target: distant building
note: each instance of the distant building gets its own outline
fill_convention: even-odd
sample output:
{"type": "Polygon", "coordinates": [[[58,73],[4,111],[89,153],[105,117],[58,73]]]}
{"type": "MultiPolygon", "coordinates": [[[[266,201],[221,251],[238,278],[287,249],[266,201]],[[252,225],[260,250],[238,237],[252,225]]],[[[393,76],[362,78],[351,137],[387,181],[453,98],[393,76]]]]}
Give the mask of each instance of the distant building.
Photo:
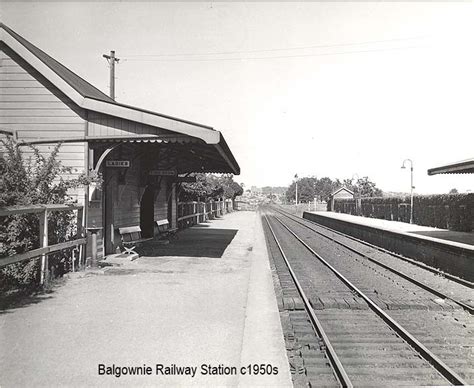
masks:
{"type": "Polygon", "coordinates": [[[354,196],[354,192],[350,190],[345,187],[341,187],[332,193],[330,197],[333,198],[339,199],[340,198],[353,198],[354,196]]]}
{"type": "Polygon", "coordinates": [[[330,203],[330,209],[328,210],[332,211],[334,208],[334,203],[335,199],[354,198],[354,192],[343,186],[335,191],[331,194],[329,199],[330,203]]]}
{"type": "Polygon", "coordinates": [[[262,195],[262,189],[258,187],[254,186],[253,187],[252,185],[251,190],[252,195],[262,195]]]}

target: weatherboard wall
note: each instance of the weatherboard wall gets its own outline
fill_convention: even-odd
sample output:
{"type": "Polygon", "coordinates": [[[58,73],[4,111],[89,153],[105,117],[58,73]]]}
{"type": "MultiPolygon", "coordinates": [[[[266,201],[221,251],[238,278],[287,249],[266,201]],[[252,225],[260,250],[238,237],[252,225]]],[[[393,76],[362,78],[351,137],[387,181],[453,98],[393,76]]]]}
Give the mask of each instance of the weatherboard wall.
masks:
{"type": "MultiPolygon", "coordinates": [[[[59,139],[75,138],[84,136],[86,126],[85,111],[78,107],[53,85],[14,52],[4,44],[0,42],[0,126],[3,130],[16,131],[19,140],[30,141],[51,139],[53,142],[59,139]]],[[[63,166],[71,168],[70,173],[64,174],[64,178],[73,178],[84,172],[85,164],[85,144],[82,142],[62,144],[58,156],[63,166]]],[[[48,156],[54,148],[54,144],[36,146],[44,156],[48,156]]],[[[26,158],[33,156],[32,150],[26,146],[22,148],[26,158]]],[[[77,190],[73,193],[81,203],[84,192],[77,190]]]]}

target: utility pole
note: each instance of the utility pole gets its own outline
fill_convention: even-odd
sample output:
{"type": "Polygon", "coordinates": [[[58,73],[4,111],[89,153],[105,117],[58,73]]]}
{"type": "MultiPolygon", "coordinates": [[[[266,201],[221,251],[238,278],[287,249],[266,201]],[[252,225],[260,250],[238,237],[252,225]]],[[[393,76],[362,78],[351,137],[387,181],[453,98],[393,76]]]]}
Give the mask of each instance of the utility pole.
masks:
{"type": "Polygon", "coordinates": [[[295,205],[296,210],[296,214],[298,210],[298,176],[296,173],[294,177],[295,179],[295,201],[296,207],[295,205]]]}
{"type": "Polygon", "coordinates": [[[405,159],[402,164],[402,169],[405,169],[405,162],[410,162],[410,170],[411,174],[410,185],[410,198],[411,196],[410,205],[410,224],[413,224],[413,190],[415,187],[413,184],[413,161],[410,159],[405,159]]]}
{"type": "Polygon", "coordinates": [[[109,64],[110,72],[110,96],[114,101],[115,99],[115,65],[116,61],[118,64],[119,60],[119,59],[115,57],[115,51],[110,51],[110,55],[108,55],[104,54],[103,57],[106,58],[109,64]]]}

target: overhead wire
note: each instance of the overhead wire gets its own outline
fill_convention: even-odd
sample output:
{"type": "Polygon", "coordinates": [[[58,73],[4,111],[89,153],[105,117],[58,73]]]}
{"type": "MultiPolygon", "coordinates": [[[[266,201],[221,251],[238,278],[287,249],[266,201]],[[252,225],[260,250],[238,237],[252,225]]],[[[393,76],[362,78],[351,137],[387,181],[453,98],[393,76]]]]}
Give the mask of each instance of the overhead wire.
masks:
{"type": "Polygon", "coordinates": [[[403,46],[405,47],[382,48],[377,49],[357,50],[345,51],[341,52],[321,53],[306,54],[284,55],[277,56],[255,57],[246,57],[226,58],[222,58],[180,59],[166,59],[146,58],[140,59],[130,58],[124,57],[124,61],[143,62],[143,61],[148,62],[203,62],[226,61],[260,60],[271,59],[296,58],[313,57],[321,56],[342,55],[364,53],[380,52],[387,51],[411,49],[423,48],[425,46],[403,46]]]}
{"type": "Polygon", "coordinates": [[[323,48],[342,47],[361,45],[375,44],[379,43],[398,42],[412,40],[417,40],[427,38],[423,36],[418,37],[394,38],[392,39],[376,40],[357,42],[327,44],[323,44],[307,46],[300,46],[283,48],[263,49],[236,51],[209,52],[197,53],[196,52],[190,53],[179,53],[157,54],[128,54],[122,55],[128,58],[141,57],[170,57],[193,56],[222,55],[245,54],[252,53],[275,52],[282,51],[305,50],[323,48]]]}

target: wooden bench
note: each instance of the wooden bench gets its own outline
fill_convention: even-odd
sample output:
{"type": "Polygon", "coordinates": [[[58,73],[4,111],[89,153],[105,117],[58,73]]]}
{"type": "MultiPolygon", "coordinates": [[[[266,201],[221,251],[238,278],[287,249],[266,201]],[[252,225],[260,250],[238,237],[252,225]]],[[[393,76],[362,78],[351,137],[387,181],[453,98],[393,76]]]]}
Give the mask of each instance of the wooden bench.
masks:
{"type": "Polygon", "coordinates": [[[134,250],[138,244],[153,239],[151,238],[142,238],[142,232],[140,226],[133,226],[127,227],[119,228],[119,232],[124,250],[124,254],[134,254],[138,255],[138,253],[134,250]]]}
{"type": "Polygon", "coordinates": [[[156,221],[158,228],[159,236],[163,235],[163,236],[176,239],[177,238],[176,233],[178,230],[178,228],[171,228],[168,219],[165,219],[156,221]]]}

